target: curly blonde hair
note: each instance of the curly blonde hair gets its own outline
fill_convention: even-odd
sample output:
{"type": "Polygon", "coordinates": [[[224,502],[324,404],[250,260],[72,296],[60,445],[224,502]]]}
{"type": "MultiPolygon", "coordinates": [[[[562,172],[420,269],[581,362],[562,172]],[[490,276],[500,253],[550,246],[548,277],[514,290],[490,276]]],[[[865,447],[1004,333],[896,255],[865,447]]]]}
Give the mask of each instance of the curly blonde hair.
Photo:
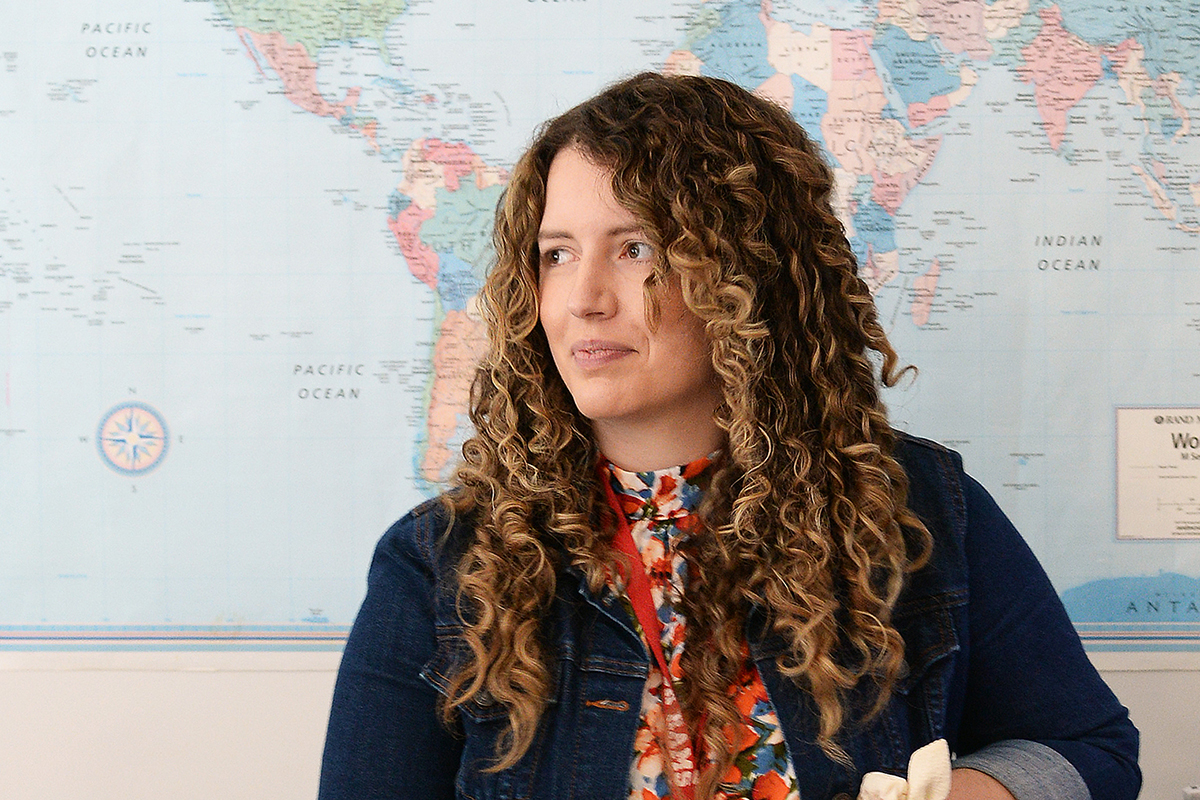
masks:
{"type": "Polygon", "coordinates": [[[894,439],[879,392],[902,374],[841,226],[831,209],[832,175],[815,144],[786,112],[730,83],[710,78],[646,73],[627,79],[547,123],[517,165],[495,216],[496,262],[479,297],[491,344],[475,375],[470,415],[478,433],[465,443],[451,503],[472,520],[474,536],[457,568],[459,604],[471,657],[452,679],[445,714],[484,696],[507,707],[509,724],[494,769],[510,767],[529,748],[553,684],[544,627],[561,565],[575,564],[596,592],[615,574],[611,518],[596,481],[596,443],[554,366],[538,317],[538,231],[551,161],[567,147],[612,172],[613,197],[641,221],[661,258],[645,289],[650,302],[668,273],[678,274],[685,303],[705,324],[724,398],[715,417],[729,444],[700,510],[706,533],[688,540],[684,705],[714,762],[702,779],[700,796],[709,797],[734,756],[721,730],[741,718],[727,691],[743,663],[747,620],[752,607],[764,611],[770,631],[788,643],[778,667],[810,695],[819,714],[819,744],[832,759],[847,760],[836,739],[848,716],[848,693],[865,680],[873,683],[876,711],[884,706],[904,666],[904,645],[890,618],[906,574],[922,564],[931,546],[928,532],[906,505],[907,479],[892,453],[894,439]]]}

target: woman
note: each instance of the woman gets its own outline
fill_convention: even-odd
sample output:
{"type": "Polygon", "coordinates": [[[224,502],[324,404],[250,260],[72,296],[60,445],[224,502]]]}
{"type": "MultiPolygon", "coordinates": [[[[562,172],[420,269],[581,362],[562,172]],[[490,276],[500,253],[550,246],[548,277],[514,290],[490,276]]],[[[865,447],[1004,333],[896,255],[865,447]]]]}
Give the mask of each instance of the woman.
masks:
{"type": "Polygon", "coordinates": [[[1135,798],[1137,736],[1125,712],[1091,667],[1045,575],[1000,511],[948,450],[891,431],[878,389],[898,379],[897,363],[830,202],[832,175],[801,128],[782,110],[722,80],[643,74],[621,83],[548,123],[518,165],[496,215],[496,262],[480,297],[491,345],[476,374],[471,411],[477,434],[465,444],[454,491],[413,511],[386,534],[376,551],[366,599],[347,644],[335,692],[320,797],[816,798],[853,796],[869,771],[902,775],[914,750],[942,738],[956,754],[950,797],[1135,798]]]}

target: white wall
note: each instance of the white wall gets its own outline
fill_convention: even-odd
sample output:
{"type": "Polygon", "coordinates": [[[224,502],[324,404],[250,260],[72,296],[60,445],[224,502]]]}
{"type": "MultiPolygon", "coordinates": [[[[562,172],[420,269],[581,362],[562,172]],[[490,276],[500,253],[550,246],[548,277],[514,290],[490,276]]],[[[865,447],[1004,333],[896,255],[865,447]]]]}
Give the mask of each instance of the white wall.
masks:
{"type": "MultiPolygon", "coordinates": [[[[7,800],[260,800],[310,800],[315,797],[325,724],[339,653],[182,653],[0,653],[0,794],[7,800]]],[[[1092,656],[1143,732],[1144,800],[1181,800],[1183,787],[1200,781],[1200,653],[1143,654],[1101,653],[1092,656]]]]}
{"type": "Polygon", "coordinates": [[[1144,776],[1141,800],[1182,800],[1184,787],[1200,784],[1200,653],[1092,653],[1092,659],[1111,688],[1130,710],[1131,718],[1141,733],[1141,764],[1144,776]]]}
{"type": "Polygon", "coordinates": [[[0,796],[8,800],[286,800],[315,798],[324,733],[339,653],[182,653],[0,653],[0,796]]]}

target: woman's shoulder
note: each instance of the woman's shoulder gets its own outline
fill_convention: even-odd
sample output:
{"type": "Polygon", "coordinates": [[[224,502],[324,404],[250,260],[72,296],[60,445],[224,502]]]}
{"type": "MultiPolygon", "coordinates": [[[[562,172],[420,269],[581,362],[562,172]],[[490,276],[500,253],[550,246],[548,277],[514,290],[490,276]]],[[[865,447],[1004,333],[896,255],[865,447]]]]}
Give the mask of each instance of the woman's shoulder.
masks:
{"type": "Polygon", "coordinates": [[[434,572],[440,572],[456,563],[466,546],[472,529],[469,516],[456,511],[452,496],[447,493],[429,499],[419,504],[390,526],[379,541],[376,550],[376,557],[399,557],[406,560],[415,559],[434,572]]]}
{"type": "Polygon", "coordinates": [[[918,477],[930,472],[937,474],[947,472],[953,476],[961,475],[963,469],[961,454],[938,442],[901,431],[895,431],[896,442],[893,454],[912,478],[915,471],[918,477]]]}
{"type": "Polygon", "coordinates": [[[960,604],[965,597],[968,574],[966,543],[968,520],[968,496],[966,488],[970,480],[963,471],[962,458],[958,453],[936,442],[898,431],[893,455],[904,470],[908,479],[906,502],[908,507],[922,522],[932,538],[933,546],[928,563],[910,576],[898,612],[902,613],[906,608],[927,609],[931,598],[938,597],[940,603],[960,604]]]}
{"type": "Polygon", "coordinates": [[[904,470],[908,479],[907,503],[912,511],[931,528],[936,527],[948,533],[961,533],[966,525],[967,485],[970,480],[964,472],[962,458],[957,452],[931,440],[897,431],[893,456],[904,470]]]}

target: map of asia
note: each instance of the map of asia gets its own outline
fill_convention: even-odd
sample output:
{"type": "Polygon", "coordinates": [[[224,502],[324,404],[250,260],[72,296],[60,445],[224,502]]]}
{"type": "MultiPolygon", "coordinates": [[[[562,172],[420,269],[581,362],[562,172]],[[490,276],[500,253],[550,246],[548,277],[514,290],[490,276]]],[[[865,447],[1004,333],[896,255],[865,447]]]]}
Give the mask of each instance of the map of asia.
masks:
{"type": "Polygon", "coordinates": [[[0,18],[0,648],[338,648],[359,605],[374,542],[392,520],[445,485],[469,427],[465,413],[473,365],[485,341],[474,299],[490,261],[491,217],[512,165],[538,124],[618,78],[644,69],[725,77],[783,105],[822,146],[837,177],[836,206],[897,351],[920,372],[887,395],[895,426],[956,448],[1035,550],[1091,648],[1200,648],[1200,130],[1200,0],[819,0],[436,0],[138,0],[67,3],[6,3],[0,18]]]}

